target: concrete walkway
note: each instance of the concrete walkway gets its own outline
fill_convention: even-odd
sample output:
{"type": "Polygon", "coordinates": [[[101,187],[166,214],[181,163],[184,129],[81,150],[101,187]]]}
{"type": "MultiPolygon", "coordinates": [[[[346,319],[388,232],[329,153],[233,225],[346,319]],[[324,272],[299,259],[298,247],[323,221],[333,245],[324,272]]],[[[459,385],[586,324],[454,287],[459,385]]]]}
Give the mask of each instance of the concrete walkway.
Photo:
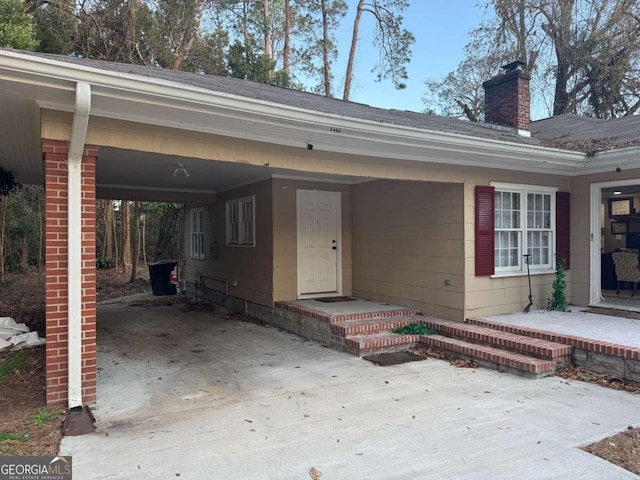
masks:
{"type": "Polygon", "coordinates": [[[634,347],[640,348],[640,320],[607,315],[603,315],[583,312],[587,307],[578,307],[572,306],[570,312],[561,312],[540,310],[531,312],[527,314],[519,313],[491,316],[486,318],[498,322],[526,327],[598,340],[634,347]]]}
{"type": "Polygon", "coordinates": [[[132,306],[123,302],[98,307],[98,433],[63,439],[60,454],[73,456],[74,479],[222,479],[226,480],[309,479],[312,467],[323,474],[322,480],[343,479],[397,480],[418,479],[635,479],[639,477],[578,449],[582,446],[640,423],[640,396],[555,377],[529,380],[485,369],[462,369],[434,359],[383,368],[269,327],[237,321],[212,312],[186,311],[177,306],[132,306]]]}

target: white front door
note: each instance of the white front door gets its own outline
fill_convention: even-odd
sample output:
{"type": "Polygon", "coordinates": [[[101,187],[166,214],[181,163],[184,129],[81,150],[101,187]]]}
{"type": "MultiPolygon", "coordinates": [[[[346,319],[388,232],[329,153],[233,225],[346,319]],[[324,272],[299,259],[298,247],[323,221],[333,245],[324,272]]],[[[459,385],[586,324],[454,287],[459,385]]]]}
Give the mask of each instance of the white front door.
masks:
{"type": "Polygon", "coordinates": [[[339,245],[340,235],[339,221],[340,215],[340,192],[308,190],[297,190],[297,272],[298,296],[319,296],[329,293],[337,293],[339,289],[338,281],[339,277],[338,272],[341,245],[339,245]]]}

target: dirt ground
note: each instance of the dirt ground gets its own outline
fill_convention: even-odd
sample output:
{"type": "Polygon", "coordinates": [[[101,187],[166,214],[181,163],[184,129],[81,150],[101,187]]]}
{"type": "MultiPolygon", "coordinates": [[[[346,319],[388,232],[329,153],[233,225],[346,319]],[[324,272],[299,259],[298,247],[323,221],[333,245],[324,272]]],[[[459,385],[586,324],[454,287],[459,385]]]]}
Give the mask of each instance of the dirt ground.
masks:
{"type": "MultiPolygon", "coordinates": [[[[64,411],[45,408],[45,389],[44,346],[22,351],[27,358],[22,367],[0,383],[0,455],[53,455],[58,453],[64,411]]],[[[44,279],[41,274],[30,273],[8,278],[0,287],[0,316],[11,316],[18,322],[23,322],[44,337],[44,279]]],[[[640,428],[634,428],[630,426],[628,430],[585,447],[584,450],[640,475],[640,428]]],[[[97,278],[97,301],[150,291],[147,269],[141,269],[135,282],[129,284],[129,277],[111,270],[99,270],[97,278]]],[[[570,367],[558,373],[566,382],[585,381],[599,384],[604,387],[625,390],[633,394],[640,394],[640,384],[576,368],[570,367]]],[[[459,367],[479,368],[475,363],[452,358],[435,351],[421,351],[415,353],[444,359],[459,367]]],[[[10,354],[0,354],[0,366],[9,359],[10,354]]]]}
{"type": "MultiPolygon", "coordinates": [[[[44,355],[45,347],[41,346],[11,354],[0,354],[0,366],[18,353],[22,353],[23,365],[0,384],[0,455],[54,455],[58,453],[64,412],[60,409],[46,408],[44,355]]],[[[16,322],[24,323],[44,337],[45,333],[44,310],[44,278],[42,274],[34,272],[9,277],[0,286],[0,316],[11,316],[16,322]]],[[[97,274],[97,301],[151,291],[147,269],[139,269],[137,281],[129,283],[130,275],[123,275],[113,270],[99,270],[97,274]]]]}

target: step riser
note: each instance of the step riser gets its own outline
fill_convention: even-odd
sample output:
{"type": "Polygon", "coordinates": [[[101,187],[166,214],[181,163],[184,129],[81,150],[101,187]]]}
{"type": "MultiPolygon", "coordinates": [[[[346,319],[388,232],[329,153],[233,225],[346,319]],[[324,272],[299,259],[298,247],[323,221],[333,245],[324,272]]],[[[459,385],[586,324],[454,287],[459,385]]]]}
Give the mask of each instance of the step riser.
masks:
{"type": "Polygon", "coordinates": [[[330,324],[340,324],[341,322],[361,320],[374,320],[378,319],[382,320],[410,316],[420,316],[420,311],[413,309],[400,309],[398,310],[380,311],[374,312],[350,314],[332,315],[330,318],[330,324]]]}
{"type": "Polygon", "coordinates": [[[364,338],[357,339],[332,336],[332,345],[336,348],[341,351],[359,356],[363,356],[375,353],[382,353],[406,350],[413,347],[417,346],[420,340],[420,335],[400,335],[381,338],[366,338],[366,334],[364,338]]]}
{"type": "Polygon", "coordinates": [[[521,339],[507,338],[503,338],[504,332],[494,330],[495,333],[487,332],[477,332],[472,330],[468,330],[469,327],[465,324],[455,325],[448,325],[443,322],[433,321],[423,321],[428,327],[438,330],[440,334],[451,337],[482,345],[486,345],[537,358],[552,360],[563,366],[567,366],[571,364],[572,347],[564,345],[551,346],[545,345],[536,345],[536,339],[532,339],[528,337],[521,339]]]}
{"type": "Polygon", "coordinates": [[[422,320],[420,316],[417,316],[413,318],[400,317],[403,319],[385,319],[373,324],[355,325],[333,324],[331,327],[331,331],[332,335],[341,336],[348,336],[373,334],[385,331],[392,331],[397,328],[403,327],[413,323],[418,323],[422,320]]]}

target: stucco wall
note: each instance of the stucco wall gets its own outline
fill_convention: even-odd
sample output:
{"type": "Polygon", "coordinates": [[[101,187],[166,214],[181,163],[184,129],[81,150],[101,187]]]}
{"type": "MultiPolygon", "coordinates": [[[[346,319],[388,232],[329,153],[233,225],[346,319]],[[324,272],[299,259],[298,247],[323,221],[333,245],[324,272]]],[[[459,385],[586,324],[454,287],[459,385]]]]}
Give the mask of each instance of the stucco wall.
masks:
{"type": "Polygon", "coordinates": [[[381,180],[354,185],[353,193],[353,294],[359,297],[416,308],[425,313],[443,318],[458,320],[462,319],[464,306],[464,222],[463,185],[449,183],[385,181],[381,180]]]}
{"type": "Polygon", "coordinates": [[[185,206],[185,244],[186,252],[185,279],[193,289],[197,284],[199,289],[210,289],[224,291],[227,287],[229,295],[264,305],[272,305],[273,297],[272,265],[273,251],[271,181],[267,180],[218,194],[216,203],[204,206],[205,220],[205,260],[195,259],[190,257],[190,220],[190,209],[204,207],[200,204],[190,204],[185,206]],[[226,246],[226,223],[225,201],[246,197],[251,195],[255,195],[255,247],[226,246]]]}

